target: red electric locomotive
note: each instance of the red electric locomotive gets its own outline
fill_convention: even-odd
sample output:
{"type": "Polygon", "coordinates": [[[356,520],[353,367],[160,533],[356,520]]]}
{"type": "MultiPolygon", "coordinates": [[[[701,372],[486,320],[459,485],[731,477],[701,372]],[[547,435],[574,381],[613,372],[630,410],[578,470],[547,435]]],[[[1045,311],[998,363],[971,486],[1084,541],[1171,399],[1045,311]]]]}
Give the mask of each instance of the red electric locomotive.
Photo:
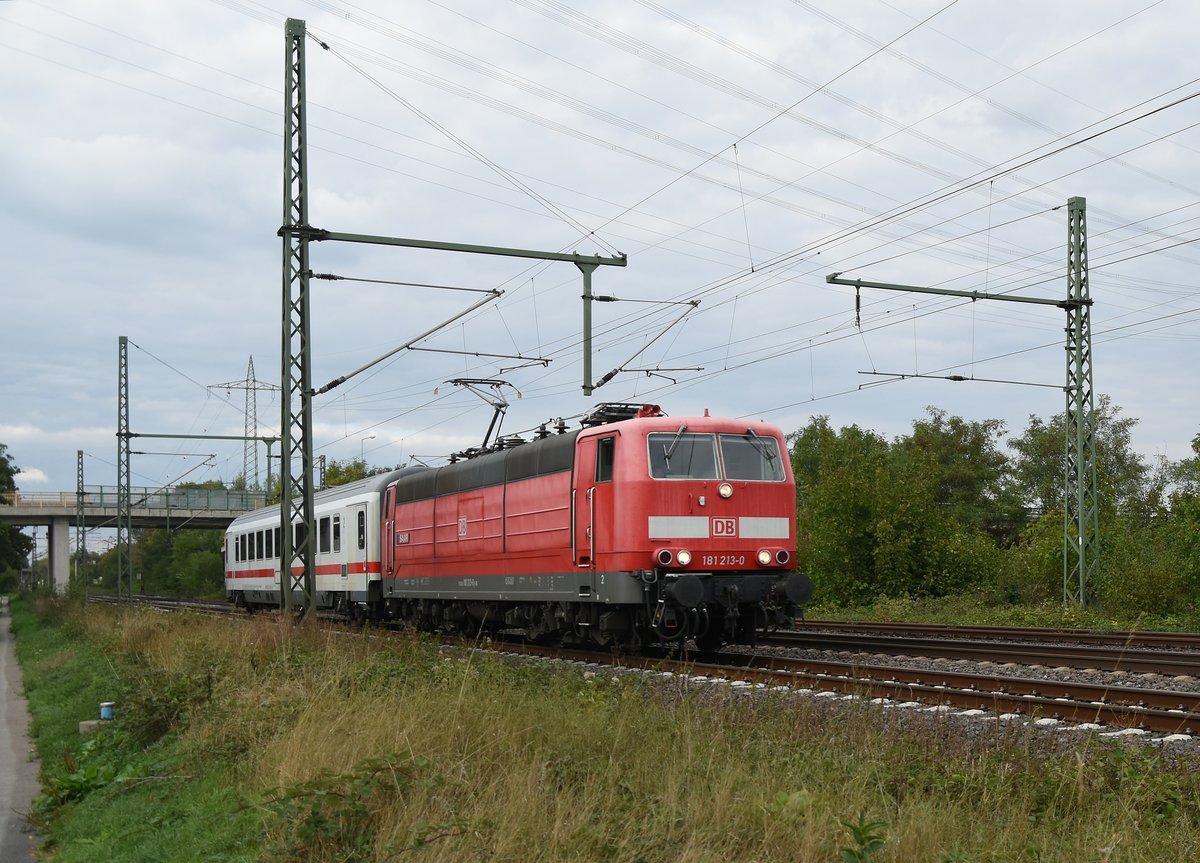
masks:
{"type": "Polygon", "coordinates": [[[795,487],[781,430],[765,423],[710,417],[667,418],[656,406],[604,405],[584,420],[584,428],[513,445],[446,466],[405,474],[387,485],[382,505],[380,598],[369,611],[389,619],[407,619],[423,626],[464,630],[522,628],[530,638],[585,642],[634,650],[647,643],[695,640],[703,650],[728,642],[752,643],[760,628],[788,625],[812,591],[808,577],[791,571],[795,518],[795,487]]]}

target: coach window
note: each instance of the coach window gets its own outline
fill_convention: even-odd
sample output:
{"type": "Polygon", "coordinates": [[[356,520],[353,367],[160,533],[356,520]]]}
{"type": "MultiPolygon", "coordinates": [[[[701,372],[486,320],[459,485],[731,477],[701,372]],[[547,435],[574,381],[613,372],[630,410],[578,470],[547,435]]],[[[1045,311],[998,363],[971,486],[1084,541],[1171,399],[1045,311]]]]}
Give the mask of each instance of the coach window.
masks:
{"type": "Polygon", "coordinates": [[[280,553],[280,527],[276,527],[272,529],[274,549],[275,551],[273,557],[278,557],[280,553]]]}
{"type": "Polygon", "coordinates": [[[341,546],[341,522],[340,515],[334,515],[332,518],[332,549],[334,553],[339,553],[341,546]]]}
{"type": "Polygon", "coordinates": [[[264,532],[265,544],[265,559],[271,559],[274,557],[273,534],[273,530],[269,528],[264,532]]]}
{"type": "Polygon", "coordinates": [[[595,473],[595,482],[612,482],[615,451],[615,437],[606,437],[598,440],[595,473]]]}
{"type": "Polygon", "coordinates": [[[330,549],[330,520],[328,516],[319,520],[318,529],[318,540],[319,542],[318,553],[328,553],[330,549]]]}
{"type": "Polygon", "coordinates": [[[233,552],[234,562],[241,562],[241,549],[240,536],[235,536],[233,539],[233,552]]]}
{"type": "Polygon", "coordinates": [[[242,533],[238,538],[239,553],[241,561],[247,561],[247,534],[242,533]]]}
{"type": "Polygon", "coordinates": [[[365,549],[366,531],[366,513],[360,510],[357,515],[358,550],[365,549]]]}
{"type": "Polygon", "coordinates": [[[256,545],[255,554],[255,559],[260,560],[264,559],[265,550],[264,547],[264,531],[258,531],[255,535],[255,541],[256,545]]]}

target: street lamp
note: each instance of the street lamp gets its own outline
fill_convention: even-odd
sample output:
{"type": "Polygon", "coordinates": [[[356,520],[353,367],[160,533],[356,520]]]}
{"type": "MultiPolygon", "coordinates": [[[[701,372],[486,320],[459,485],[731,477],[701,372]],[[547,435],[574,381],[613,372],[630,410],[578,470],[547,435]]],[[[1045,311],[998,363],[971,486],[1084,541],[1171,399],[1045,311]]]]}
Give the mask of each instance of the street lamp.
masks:
{"type": "Polygon", "coordinates": [[[363,462],[365,470],[365,442],[368,440],[372,440],[376,438],[376,433],[373,431],[366,436],[360,439],[360,460],[363,462]]]}

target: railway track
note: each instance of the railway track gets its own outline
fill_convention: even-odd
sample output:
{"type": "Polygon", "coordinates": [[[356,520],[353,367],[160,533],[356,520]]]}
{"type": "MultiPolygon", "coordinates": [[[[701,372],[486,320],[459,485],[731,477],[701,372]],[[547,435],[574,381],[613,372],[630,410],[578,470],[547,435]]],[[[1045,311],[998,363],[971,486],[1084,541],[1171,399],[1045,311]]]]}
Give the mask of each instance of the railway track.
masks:
{"type": "Polygon", "coordinates": [[[104,604],[136,604],[141,606],[170,611],[184,610],[217,615],[237,616],[246,614],[246,612],[223,600],[200,600],[181,598],[144,595],[136,595],[132,597],[120,597],[111,594],[88,593],[87,601],[104,604]]]}
{"type": "Polygon", "coordinates": [[[692,682],[780,687],[795,691],[829,692],[874,699],[880,703],[954,708],[985,711],[1002,719],[1022,718],[1038,722],[1067,722],[1171,734],[1200,735],[1200,694],[1003,676],[995,674],[921,670],[804,659],[725,654],[705,663],[683,658],[619,657],[584,651],[523,645],[506,645],[506,649],[521,654],[682,675],[692,682]]]}
{"type": "Polygon", "coordinates": [[[886,622],[861,622],[814,620],[801,620],[796,623],[796,632],[825,632],[965,639],[998,639],[1008,641],[1034,641],[1038,642],[1088,644],[1145,648],[1192,648],[1200,650],[1200,633],[1156,631],[1117,631],[1086,629],[927,624],[886,622]]]}
{"type": "Polygon", "coordinates": [[[905,635],[878,635],[854,631],[793,631],[775,633],[765,642],[775,646],[905,656],[935,657],[1001,664],[1009,663],[1025,665],[1054,666],[1200,678],[1200,649],[1178,650],[1152,649],[1101,644],[1054,644],[1023,642],[976,641],[938,637],[917,637],[905,635]]]}
{"type": "MultiPolygon", "coordinates": [[[[503,640],[496,646],[513,653],[680,675],[695,683],[727,683],[733,686],[785,687],[795,691],[828,692],[873,699],[881,703],[985,711],[999,718],[1023,718],[1031,721],[1084,723],[1168,734],[1200,735],[1200,692],[1142,688],[1077,681],[1023,678],[989,670],[914,669],[882,664],[742,653],[725,653],[698,661],[694,658],[621,656],[563,648],[550,648],[503,640]]],[[[898,636],[870,636],[856,632],[806,631],[775,634],[769,639],[773,645],[828,650],[861,650],[898,655],[969,659],[974,662],[1018,662],[1042,665],[1071,660],[1086,668],[1110,668],[1159,674],[1185,673],[1200,676],[1200,651],[1169,651],[1082,644],[1058,645],[986,642],[898,636]]],[[[240,615],[244,613],[223,602],[181,600],[163,597],[134,597],[134,602],[154,608],[240,615]]],[[[93,594],[89,601],[117,603],[117,597],[93,594]]],[[[988,627],[988,638],[1008,631],[1002,628],[988,627]]]]}

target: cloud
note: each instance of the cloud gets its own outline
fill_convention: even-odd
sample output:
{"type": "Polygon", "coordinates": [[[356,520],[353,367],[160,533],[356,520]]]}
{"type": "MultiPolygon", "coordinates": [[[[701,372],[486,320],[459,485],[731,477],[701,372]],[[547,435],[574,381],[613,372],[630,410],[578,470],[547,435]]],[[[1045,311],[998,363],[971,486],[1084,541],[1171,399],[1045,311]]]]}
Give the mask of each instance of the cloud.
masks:
{"type": "MultiPolygon", "coordinates": [[[[352,15],[306,9],[311,32],[354,52],[379,88],[325,51],[308,54],[310,223],[329,230],[533,249],[629,254],[628,267],[597,270],[592,290],[632,301],[593,308],[593,378],[625,368],[591,398],[582,397],[580,274],[572,264],[321,242],[311,248],[313,270],[349,277],[311,285],[311,385],[320,386],[449,318],[475,299],[411,284],[504,290],[503,297],[314,401],[313,453],[382,464],[430,454],[433,462],[482,440],[492,408],[443,382],[458,377],[502,377],[524,393],[505,416],[505,434],[584,413],[599,401],[657,401],[670,413],[763,417],[793,431],[817,413],[890,436],[906,433],[928,403],[968,419],[1002,418],[1016,434],[1031,413],[1047,418],[1064,408],[1056,389],[912,379],[886,387],[862,371],[954,374],[1056,385],[1063,377],[1062,313],[863,290],[859,328],[855,291],[823,281],[835,269],[862,279],[1047,296],[1063,294],[1067,196],[1088,196],[1097,386],[1139,419],[1133,445],[1186,457],[1197,422],[1188,394],[1197,331],[1195,151],[1200,142],[1183,105],[960,194],[937,197],[956,182],[1049,147],[1063,135],[1160,95],[1192,77],[1190,42],[1200,7],[1172,0],[1131,13],[1115,0],[1090,4],[1088,21],[1048,3],[1032,16],[1009,4],[953,6],[882,53],[875,50],[919,20],[889,7],[848,4],[829,14],[807,4],[693,4],[664,16],[654,4],[608,4],[583,13],[560,6],[552,13],[467,0],[454,12],[428,3],[393,21],[393,4],[363,0],[352,15]],[[392,92],[487,157],[485,165],[387,93],[392,92]],[[697,299],[703,304],[670,329],[680,307],[653,303],[697,299]],[[528,367],[486,354],[546,357],[553,363],[528,367]]],[[[0,437],[18,466],[37,464],[50,489],[73,488],[78,449],[84,449],[88,483],[115,481],[118,336],[127,335],[131,432],[240,435],[245,390],[208,387],[240,379],[252,354],[258,380],[280,383],[282,127],[278,74],[283,19],[189,0],[163,5],[110,0],[101,19],[81,0],[52,4],[0,3],[0,76],[23,83],[5,97],[19,123],[0,127],[6,285],[6,338],[0,344],[0,437]]],[[[197,453],[216,453],[204,478],[232,479],[244,466],[243,442],[139,440],[132,465],[135,482],[159,483],[193,470],[197,453]]],[[[262,432],[279,429],[282,396],[258,391],[255,418],[262,432]]]]}
{"type": "Polygon", "coordinates": [[[47,484],[49,480],[47,476],[42,470],[35,468],[19,471],[14,478],[18,487],[23,483],[47,484]]]}

